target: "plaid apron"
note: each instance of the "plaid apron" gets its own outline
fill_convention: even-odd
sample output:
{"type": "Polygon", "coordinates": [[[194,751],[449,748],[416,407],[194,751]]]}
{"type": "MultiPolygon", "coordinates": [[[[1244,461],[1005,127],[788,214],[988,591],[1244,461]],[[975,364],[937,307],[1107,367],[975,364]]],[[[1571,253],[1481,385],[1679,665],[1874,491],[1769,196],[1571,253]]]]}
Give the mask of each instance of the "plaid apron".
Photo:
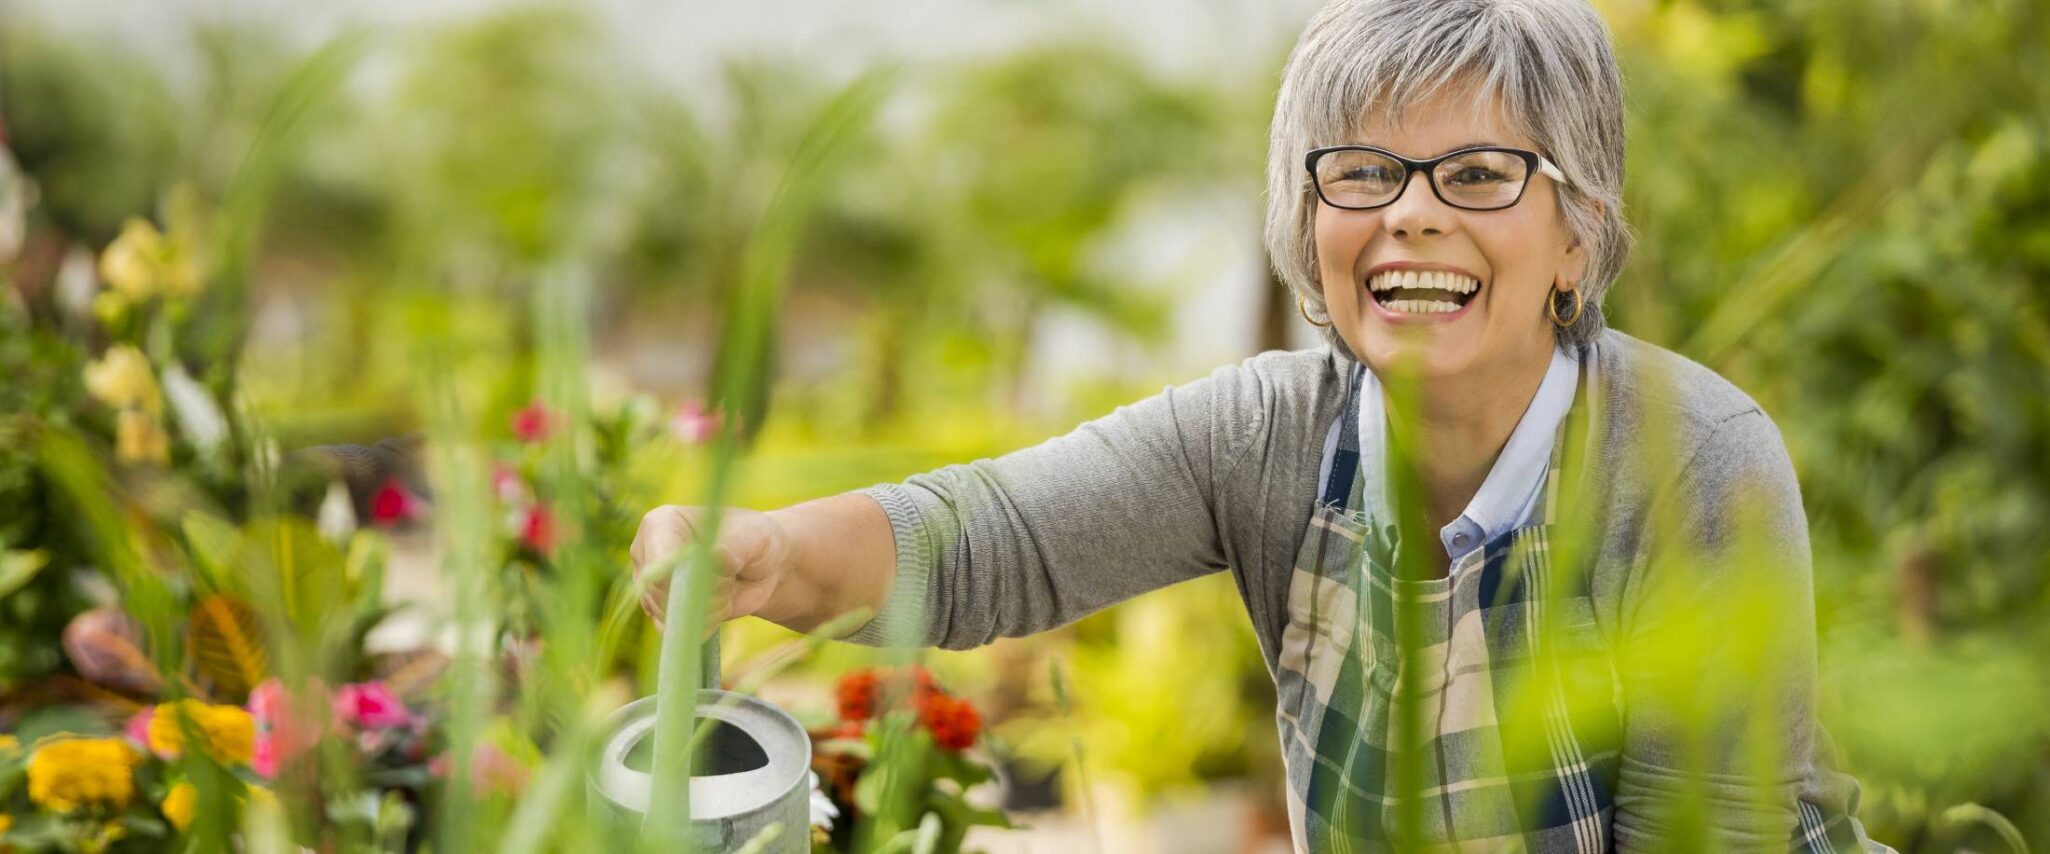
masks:
{"type": "MultiPolygon", "coordinates": [[[[1333,462],[1296,560],[1288,595],[1288,615],[1275,670],[1292,831],[1298,851],[1381,851],[1405,848],[1594,852],[1611,850],[1610,827],[1623,738],[1620,687],[1595,618],[1585,570],[1554,574],[1549,542],[1570,422],[1578,436],[1580,407],[1561,424],[1541,494],[1542,522],[1504,533],[1459,559],[1443,579],[1405,580],[1394,571],[1399,542],[1392,520],[1376,519],[1361,497],[1383,461],[1360,459],[1357,424],[1363,368],[1357,366],[1348,384],[1333,462]],[[1421,672],[1407,744],[1395,719],[1402,662],[1399,627],[1414,635],[1421,672]],[[1421,795],[1408,804],[1398,795],[1404,775],[1421,795]]],[[[1793,850],[1858,850],[1860,843],[1848,820],[1803,801],[1793,850]]]]}

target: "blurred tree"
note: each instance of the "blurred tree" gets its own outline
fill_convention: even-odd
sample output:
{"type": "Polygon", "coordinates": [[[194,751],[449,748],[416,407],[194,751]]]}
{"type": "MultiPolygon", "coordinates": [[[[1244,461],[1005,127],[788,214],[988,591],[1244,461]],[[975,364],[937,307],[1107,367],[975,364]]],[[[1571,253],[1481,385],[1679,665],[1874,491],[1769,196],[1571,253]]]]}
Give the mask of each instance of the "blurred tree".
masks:
{"type": "Polygon", "coordinates": [[[2036,0],[1979,4],[1677,2],[1605,5],[1624,55],[1632,105],[1630,215],[1642,238],[1615,301],[1617,325],[1701,359],[1756,395],[1786,432],[1814,522],[1832,724],[1868,790],[1865,814],[1880,837],[1910,847],[1933,843],[1947,806],[1974,800],[2012,816],[2034,837],[2050,839],[2050,728],[2040,710],[2050,673],[1989,650],[2050,649],[2050,381],[2050,120],[2050,4],[2036,0]]]}
{"type": "Polygon", "coordinates": [[[1235,162],[1222,130],[1232,115],[1227,102],[1200,86],[1180,85],[1157,78],[1128,53],[1098,43],[1039,46],[956,73],[941,90],[924,170],[950,193],[939,202],[944,215],[960,229],[943,250],[950,265],[976,276],[978,325],[994,335],[1015,402],[1038,324],[1047,308],[1057,305],[1079,309],[1147,342],[1166,334],[1167,300],[1106,276],[1090,254],[1145,190],[1170,180],[1205,188],[1235,162]]]}
{"type": "Polygon", "coordinates": [[[154,68],[128,52],[52,37],[46,30],[23,21],[11,21],[0,29],[0,128],[24,171],[35,177],[41,199],[37,211],[63,233],[96,245],[112,238],[126,216],[153,208],[179,161],[180,110],[154,68]]]}

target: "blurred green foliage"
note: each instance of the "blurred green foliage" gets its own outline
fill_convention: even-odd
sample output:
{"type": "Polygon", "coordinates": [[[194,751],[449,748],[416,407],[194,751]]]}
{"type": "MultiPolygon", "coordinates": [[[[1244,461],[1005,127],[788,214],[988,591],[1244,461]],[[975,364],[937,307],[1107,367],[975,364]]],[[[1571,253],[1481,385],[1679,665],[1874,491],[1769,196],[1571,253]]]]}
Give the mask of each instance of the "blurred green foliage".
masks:
{"type": "Polygon", "coordinates": [[[1780,426],[1795,460],[1812,520],[1823,625],[1824,712],[1847,762],[1867,788],[1863,813],[1875,836],[1909,848],[1962,843],[1939,815],[1951,804],[1974,801],[2014,817],[2031,839],[2050,839],[2050,673],[2043,653],[2050,643],[2050,281],[2050,3],[1967,4],[1875,3],[1609,5],[1631,97],[1630,218],[1640,234],[1639,251],[1610,303],[1616,325],[1704,361],[1755,395],[1780,426]]]}
{"type": "MultiPolygon", "coordinates": [[[[1631,123],[1627,201],[1639,248],[1608,304],[1613,325],[1701,360],[1756,396],[1787,436],[1814,526],[1827,722],[1867,792],[1862,813],[1875,836],[1908,849],[1985,843],[1951,808],[1976,803],[2013,819],[2032,840],[2050,835],[2050,465],[2050,1],[1602,2],[1624,61],[1631,123]]],[[[296,339],[258,339],[248,387],[286,440],[359,440],[407,430],[421,340],[477,355],[474,393],[502,410],[532,389],[535,331],[520,300],[556,265],[574,259],[596,280],[586,310],[597,330],[681,329],[705,355],[749,238],[808,122],[839,88],[795,58],[734,61],[709,91],[682,97],[609,51],[605,32],[565,9],[541,6],[444,26],[379,45],[377,77],[358,80],[277,176],[252,286],[259,300],[293,304],[318,321],[296,339]]],[[[1271,80],[1168,79],[1113,42],[1079,41],[910,69],[881,121],[854,134],[791,264],[793,298],[831,297],[845,344],[830,382],[784,385],[738,491],[743,504],[775,506],[1018,446],[1065,427],[1014,410],[1036,328],[1051,310],[1080,310],[1144,344],[1165,339],[1169,306],[1115,279],[1097,257],[1148,194],[1224,194],[1255,207],[1271,80]]],[[[18,24],[0,31],[0,124],[42,196],[34,215],[57,247],[30,245],[25,262],[105,243],[128,214],[153,210],[177,182],[221,200],[288,57],[279,40],[236,29],[200,30],[198,84],[179,88],[130,56],[18,24]]],[[[1271,760],[1265,679],[1244,628],[1227,644],[1214,625],[1236,606],[1230,585],[1206,583],[1078,626],[1051,643],[1071,644],[1080,724],[1093,761],[1149,794],[1271,760]],[[1180,692],[1117,692],[1139,677],[1217,681],[1180,692]],[[1179,708],[1190,695],[1214,696],[1199,715],[1179,708]]],[[[0,348],[10,378],[29,343],[10,335],[0,348]]],[[[60,393],[35,381],[0,389],[0,397],[60,393]]],[[[686,499],[698,473],[677,469],[668,494],[686,499]]]]}

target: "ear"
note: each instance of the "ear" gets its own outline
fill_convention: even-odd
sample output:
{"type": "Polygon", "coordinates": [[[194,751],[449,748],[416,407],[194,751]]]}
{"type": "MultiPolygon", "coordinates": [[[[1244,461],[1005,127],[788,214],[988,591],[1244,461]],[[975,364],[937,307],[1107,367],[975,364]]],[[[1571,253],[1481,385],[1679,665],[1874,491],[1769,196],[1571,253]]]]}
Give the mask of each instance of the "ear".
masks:
{"type": "Polygon", "coordinates": [[[1584,279],[1590,264],[1589,253],[1579,241],[1575,240],[1568,243],[1562,253],[1553,285],[1562,293],[1575,289],[1584,279]]]}
{"type": "MultiPolygon", "coordinates": [[[[1570,291],[1584,280],[1591,262],[1590,254],[1584,244],[1576,237],[1571,235],[1569,230],[1567,243],[1560,258],[1559,273],[1555,285],[1561,292],[1570,291]]],[[[1598,218],[1605,209],[1600,201],[1592,201],[1598,218]]]]}

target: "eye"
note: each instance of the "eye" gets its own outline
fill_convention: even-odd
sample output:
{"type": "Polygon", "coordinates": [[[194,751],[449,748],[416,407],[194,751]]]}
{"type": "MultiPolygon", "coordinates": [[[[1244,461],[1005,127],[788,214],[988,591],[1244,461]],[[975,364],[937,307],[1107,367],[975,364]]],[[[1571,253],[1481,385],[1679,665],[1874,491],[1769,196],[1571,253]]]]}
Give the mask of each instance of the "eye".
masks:
{"type": "Polygon", "coordinates": [[[1493,170],[1476,166],[1468,166],[1458,170],[1451,175],[1447,182],[1457,185],[1470,185],[1496,183],[1507,180],[1507,176],[1493,170]]]}
{"type": "Polygon", "coordinates": [[[1384,166],[1374,165],[1354,166],[1345,171],[1339,176],[1340,180],[1379,183],[1391,182],[1394,177],[1393,171],[1384,166]]]}

